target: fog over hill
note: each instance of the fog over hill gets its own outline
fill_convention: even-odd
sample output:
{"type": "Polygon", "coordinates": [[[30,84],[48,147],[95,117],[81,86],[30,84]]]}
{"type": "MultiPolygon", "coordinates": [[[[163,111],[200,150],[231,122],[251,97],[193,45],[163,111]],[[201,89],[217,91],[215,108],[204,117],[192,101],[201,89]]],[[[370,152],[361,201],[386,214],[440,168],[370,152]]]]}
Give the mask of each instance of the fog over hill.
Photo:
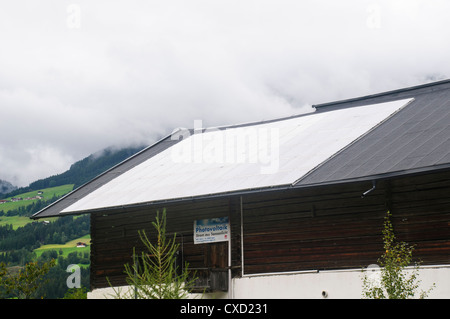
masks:
{"type": "Polygon", "coordinates": [[[4,198],[14,196],[21,193],[69,184],[74,184],[74,189],[106,171],[144,148],[144,146],[138,147],[128,147],[119,149],[114,147],[107,148],[103,150],[94,153],[83,159],[72,164],[69,170],[66,171],[61,174],[50,176],[46,178],[35,181],[24,187],[17,188],[9,183],[0,180],[0,198],[4,198]],[[4,186],[5,191],[1,192],[4,186]]]}
{"type": "Polygon", "coordinates": [[[11,192],[13,191],[18,188],[10,183],[11,182],[5,181],[0,179],[0,194],[6,194],[11,192]]]}
{"type": "Polygon", "coordinates": [[[383,92],[450,78],[450,18],[450,0],[347,0],[343,1],[321,0],[312,1],[276,0],[243,1],[231,0],[154,1],[120,0],[74,1],[24,0],[20,1],[3,1],[0,12],[1,39],[0,62],[0,105],[2,109],[0,131],[0,178],[22,188],[36,180],[66,171],[72,163],[110,145],[126,146],[143,142],[148,144],[180,127],[192,127],[195,120],[202,120],[206,128],[265,120],[303,113],[311,110],[311,105],[383,92]]]}

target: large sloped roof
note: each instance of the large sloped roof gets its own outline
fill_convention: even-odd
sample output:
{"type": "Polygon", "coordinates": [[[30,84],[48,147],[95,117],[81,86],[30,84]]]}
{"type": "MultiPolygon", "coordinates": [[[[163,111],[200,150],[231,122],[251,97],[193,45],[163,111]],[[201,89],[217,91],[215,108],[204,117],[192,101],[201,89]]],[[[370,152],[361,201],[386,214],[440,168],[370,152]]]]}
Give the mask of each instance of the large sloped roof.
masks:
{"type": "Polygon", "coordinates": [[[317,106],[319,110],[335,107],[351,107],[376,101],[381,102],[401,98],[414,98],[414,101],[395,116],[381,124],[377,129],[370,132],[358,143],[351,145],[340,152],[339,155],[323,163],[320,168],[303,177],[296,185],[302,186],[333,183],[385,177],[450,167],[450,80],[441,82],[387,93],[364,98],[333,103],[317,106]]]}
{"type": "Polygon", "coordinates": [[[35,214],[33,218],[72,214],[182,200],[246,193],[255,191],[283,189],[366,179],[375,179],[391,174],[406,174],[420,170],[431,170],[450,166],[450,80],[359,98],[314,106],[315,112],[276,120],[203,130],[180,131],[165,138],[82,186],[52,205],[35,214]]]}

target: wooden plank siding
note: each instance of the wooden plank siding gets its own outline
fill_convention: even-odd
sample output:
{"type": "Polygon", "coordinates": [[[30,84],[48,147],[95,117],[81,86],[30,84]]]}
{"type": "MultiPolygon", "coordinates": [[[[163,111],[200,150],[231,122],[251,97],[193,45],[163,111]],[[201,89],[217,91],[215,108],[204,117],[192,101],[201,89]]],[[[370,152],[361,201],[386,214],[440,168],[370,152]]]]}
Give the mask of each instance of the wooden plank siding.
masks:
{"type": "Polygon", "coordinates": [[[376,263],[383,250],[382,234],[384,218],[389,209],[393,215],[392,220],[397,238],[417,246],[413,257],[424,265],[441,264],[450,264],[450,172],[435,174],[421,175],[378,181],[375,189],[362,199],[361,194],[371,188],[371,183],[355,183],[343,185],[332,185],[280,193],[274,198],[263,194],[259,195],[247,196],[244,203],[244,274],[254,274],[272,272],[358,268],[376,263]]]}
{"type": "Polygon", "coordinates": [[[379,188],[363,199],[360,195],[369,188],[360,185],[335,186],[293,191],[280,194],[276,200],[272,200],[266,196],[253,196],[246,198],[244,204],[244,274],[325,269],[353,268],[374,263],[382,248],[380,233],[382,227],[385,210],[384,194],[379,188]]]}
{"type": "MultiPolygon", "coordinates": [[[[91,259],[91,287],[97,288],[108,287],[108,280],[114,285],[125,285],[124,265],[132,262],[133,247],[138,254],[145,249],[139,237],[139,231],[144,230],[151,240],[155,240],[155,230],[151,223],[155,220],[156,212],[166,209],[167,219],[167,226],[166,230],[168,237],[172,238],[176,233],[176,239],[179,244],[182,255],[182,263],[189,262],[189,269],[195,269],[200,273],[204,273],[204,269],[212,268],[226,271],[228,263],[228,243],[202,244],[194,245],[193,238],[193,230],[194,220],[229,216],[231,224],[237,219],[232,216],[236,214],[234,210],[238,207],[233,199],[226,198],[221,200],[209,201],[200,201],[187,204],[169,204],[162,206],[155,206],[125,211],[96,213],[91,215],[91,236],[92,240],[91,259]]],[[[239,249],[234,249],[234,254],[241,253],[239,249]]],[[[232,231],[231,237],[239,236],[232,231]]],[[[234,256],[234,260],[241,257],[234,256]]],[[[236,226],[231,226],[233,230],[236,226]]]]}
{"type": "Polygon", "coordinates": [[[150,234],[154,233],[151,223],[155,219],[156,211],[167,208],[167,233],[177,233],[177,241],[181,244],[183,261],[188,261],[190,268],[227,270],[228,261],[227,243],[193,245],[193,220],[229,216],[231,225],[231,266],[233,278],[241,276],[241,240],[243,244],[244,260],[244,274],[254,274],[291,271],[357,268],[376,263],[383,250],[382,234],[384,218],[388,209],[392,212],[394,229],[398,239],[416,245],[414,257],[421,260],[423,265],[440,264],[450,264],[450,171],[438,173],[388,179],[377,181],[376,188],[362,199],[361,194],[372,187],[372,182],[362,182],[242,195],[242,217],[241,214],[241,196],[233,196],[216,199],[175,203],[113,212],[95,213],[91,215],[92,238],[91,259],[91,288],[109,287],[106,277],[115,285],[124,285],[123,264],[130,263],[134,246],[139,251],[143,248],[138,236],[138,231],[144,229],[150,234]],[[243,221],[243,238],[241,238],[241,216],[243,221]]]}

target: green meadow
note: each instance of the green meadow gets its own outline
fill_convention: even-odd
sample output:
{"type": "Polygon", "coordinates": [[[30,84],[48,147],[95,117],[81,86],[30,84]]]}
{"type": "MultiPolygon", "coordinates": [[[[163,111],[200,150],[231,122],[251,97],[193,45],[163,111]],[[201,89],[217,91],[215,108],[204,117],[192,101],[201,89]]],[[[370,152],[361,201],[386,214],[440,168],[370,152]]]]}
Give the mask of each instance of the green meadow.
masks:
{"type": "Polygon", "coordinates": [[[40,257],[43,252],[50,250],[55,250],[58,254],[58,256],[62,256],[66,258],[71,252],[83,253],[87,252],[89,255],[90,251],[90,235],[85,235],[85,236],[75,239],[64,244],[54,244],[44,245],[34,250],[36,257],[40,257]],[[88,245],[85,247],[77,247],[77,242],[82,242],[88,245]]]}
{"type": "MultiPolygon", "coordinates": [[[[73,190],[73,184],[69,184],[67,185],[60,186],[24,193],[14,196],[16,198],[20,197],[22,200],[15,202],[9,202],[0,204],[0,211],[3,211],[4,214],[0,214],[0,226],[4,225],[9,224],[13,225],[13,229],[17,229],[18,227],[22,227],[27,224],[33,221],[29,217],[25,216],[6,216],[6,213],[11,210],[19,209],[21,207],[25,207],[34,203],[41,199],[25,200],[26,198],[38,196],[38,192],[42,192],[39,196],[43,196],[42,200],[47,200],[51,199],[55,196],[62,196],[68,193],[73,190]]],[[[9,197],[4,200],[11,200],[11,197],[9,197]]],[[[52,218],[48,218],[49,221],[54,220],[52,218]]]]}
{"type": "Polygon", "coordinates": [[[3,226],[8,224],[12,224],[14,230],[18,228],[18,227],[22,227],[27,224],[31,222],[30,218],[29,217],[21,216],[9,216],[11,217],[4,216],[0,216],[0,226],[3,226]]]}
{"type": "MultiPolygon", "coordinates": [[[[26,206],[38,201],[40,199],[24,200],[27,198],[31,198],[39,195],[43,197],[42,200],[49,200],[56,196],[61,196],[66,194],[73,190],[73,183],[65,185],[33,191],[24,193],[14,196],[16,198],[22,198],[22,200],[15,202],[8,202],[0,204],[0,210],[2,210],[6,213],[7,211],[17,209],[21,207],[26,206]],[[42,192],[42,195],[37,193],[42,192]]],[[[13,197],[9,197],[4,199],[10,201],[13,197]]]]}

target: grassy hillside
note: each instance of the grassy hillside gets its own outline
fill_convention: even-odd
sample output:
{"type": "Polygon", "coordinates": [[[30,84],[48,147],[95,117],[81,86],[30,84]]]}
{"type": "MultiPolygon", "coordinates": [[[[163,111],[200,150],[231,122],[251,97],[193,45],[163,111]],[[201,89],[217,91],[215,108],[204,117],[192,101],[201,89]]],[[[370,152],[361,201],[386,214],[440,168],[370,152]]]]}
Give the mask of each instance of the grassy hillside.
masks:
{"type": "Polygon", "coordinates": [[[44,261],[54,257],[57,261],[57,265],[51,269],[47,279],[48,283],[37,292],[35,296],[46,296],[46,298],[62,298],[67,291],[66,280],[68,275],[66,269],[68,264],[78,264],[82,266],[81,284],[89,289],[90,241],[90,221],[88,215],[82,215],[75,218],[71,216],[49,218],[45,218],[49,223],[40,220],[34,221],[30,219],[31,215],[48,205],[54,200],[72,191],[74,187],[79,186],[97,176],[113,166],[119,163],[143,148],[143,147],[116,150],[112,148],[99,152],[73,164],[67,172],[33,182],[28,186],[17,189],[7,194],[0,194],[0,200],[8,202],[0,204],[0,261],[5,263],[12,267],[21,267],[27,263],[38,259],[44,261]],[[89,246],[80,248],[76,247],[77,242],[84,242],[89,246]],[[11,202],[12,197],[22,199],[19,201],[11,202]],[[41,198],[37,198],[38,194],[41,198]]]}
{"type": "MultiPolygon", "coordinates": [[[[39,190],[18,194],[13,197],[18,198],[22,198],[22,200],[15,202],[11,202],[11,197],[6,198],[8,202],[0,204],[0,226],[11,224],[14,230],[27,224],[33,222],[28,216],[24,215],[19,215],[9,216],[7,213],[14,210],[20,209],[37,202],[40,200],[44,201],[51,200],[54,196],[59,197],[64,195],[70,192],[73,188],[73,184],[66,185],[39,190]],[[38,191],[43,193],[39,195],[42,199],[26,199],[28,198],[32,198],[38,195],[38,191]]],[[[47,220],[53,220],[52,218],[47,220]]]]}
{"type": "Polygon", "coordinates": [[[73,184],[75,188],[80,186],[119,163],[143,149],[144,145],[139,147],[131,147],[122,149],[108,148],[91,155],[71,165],[70,169],[63,173],[32,182],[29,186],[19,188],[8,194],[0,194],[0,199],[1,199],[7,196],[12,197],[18,197],[20,194],[63,185],[73,184]]]}
{"type": "Polygon", "coordinates": [[[34,250],[35,253],[38,258],[44,252],[50,250],[56,250],[59,254],[61,250],[63,258],[64,257],[68,257],[69,253],[75,252],[79,253],[79,252],[83,253],[85,252],[89,253],[90,251],[90,235],[85,235],[85,236],[72,240],[64,244],[59,245],[57,244],[42,245],[42,246],[34,250]],[[82,242],[87,244],[89,246],[83,247],[77,247],[77,242],[82,242]]]}
{"type": "Polygon", "coordinates": [[[28,192],[15,195],[14,197],[5,198],[8,202],[0,204],[0,210],[3,210],[5,213],[11,210],[17,209],[21,207],[29,205],[40,200],[49,200],[56,196],[58,197],[66,194],[73,190],[73,184],[66,185],[48,188],[28,192]],[[12,198],[23,198],[20,201],[12,202],[12,198]],[[42,199],[26,199],[29,198],[34,198],[41,195],[42,199]],[[37,193],[42,192],[42,195],[37,193]]]}
{"type": "Polygon", "coordinates": [[[33,221],[28,217],[24,216],[0,216],[0,226],[8,225],[10,224],[12,225],[14,230],[15,230],[20,227],[22,227],[31,222],[33,221]]]}

